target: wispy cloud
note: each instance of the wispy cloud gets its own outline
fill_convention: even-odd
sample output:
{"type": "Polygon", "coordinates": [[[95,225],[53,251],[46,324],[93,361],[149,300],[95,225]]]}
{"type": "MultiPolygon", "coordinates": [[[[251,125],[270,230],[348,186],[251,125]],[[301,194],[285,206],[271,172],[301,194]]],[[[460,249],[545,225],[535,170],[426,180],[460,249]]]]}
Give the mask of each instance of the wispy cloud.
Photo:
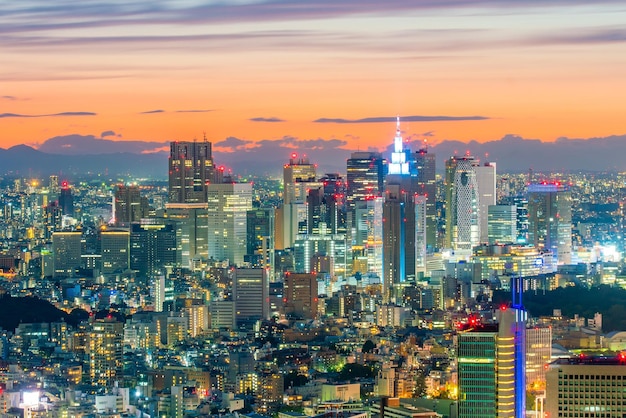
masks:
{"type": "Polygon", "coordinates": [[[275,117],[268,117],[270,118],[264,117],[253,117],[255,118],[251,118],[248,120],[255,122],[273,122],[271,123],[278,122],[284,122],[285,120],[275,117]]]}
{"type": "Polygon", "coordinates": [[[155,110],[153,110],[140,112],[140,114],[150,114],[165,113],[165,110],[159,109],[155,110]]]}
{"type": "Polygon", "coordinates": [[[102,137],[100,138],[113,137],[121,137],[121,135],[120,134],[116,134],[115,132],[111,130],[106,130],[108,131],[103,131],[100,136],[102,137]]]}
{"type": "Polygon", "coordinates": [[[174,112],[179,113],[203,113],[215,111],[211,109],[191,109],[189,110],[177,110],[174,112]]]}
{"type": "MultiPolygon", "coordinates": [[[[489,119],[489,117],[481,116],[401,116],[400,118],[401,122],[427,122],[450,121],[476,121],[489,119]]],[[[369,117],[358,119],[330,118],[320,118],[313,121],[315,123],[325,123],[348,124],[379,123],[391,123],[396,122],[396,117],[390,116],[383,117],[369,117]]]]}
{"type": "Polygon", "coordinates": [[[13,101],[17,100],[17,97],[8,95],[3,95],[5,96],[0,96],[0,99],[13,101]]]}
{"type": "Polygon", "coordinates": [[[0,118],[34,118],[47,117],[70,116],[96,116],[98,113],[90,112],[60,112],[62,113],[46,114],[32,115],[24,114],[8,113],[4,113],[0,114],[0,118]]]}

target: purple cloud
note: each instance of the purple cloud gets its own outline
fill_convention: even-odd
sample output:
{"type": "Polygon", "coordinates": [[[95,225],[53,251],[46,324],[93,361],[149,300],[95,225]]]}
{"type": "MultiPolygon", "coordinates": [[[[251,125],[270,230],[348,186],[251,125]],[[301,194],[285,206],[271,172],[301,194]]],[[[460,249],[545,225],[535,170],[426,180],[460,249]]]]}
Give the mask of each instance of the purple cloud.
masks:
{"type": "Polygon", "coordinates": [[[49,114],[31,115],[24,114],[8,113],[4,113],[0,114],[0,118],[33,118],[46,117],[69,116],[94,116],[98,114],[91,112],[62,112],[60,113],[49,114]]]}
{"type": "Polygon", "coordinates": [[[148,111],[140,112],[140,114],[149,114],[164,113],[165,111],[166,110],[158,109],[156,110],[152,110],[148,111]]]}
{"type": "Polygon", "coordinates": [[[255,118],[250,118],[249,121],[258,122],[268,122],[272,123],[279,122],[284,122],[285,120],[275,117],[268,117],[270,118],[262,117],[253,117],[255,118]]]}

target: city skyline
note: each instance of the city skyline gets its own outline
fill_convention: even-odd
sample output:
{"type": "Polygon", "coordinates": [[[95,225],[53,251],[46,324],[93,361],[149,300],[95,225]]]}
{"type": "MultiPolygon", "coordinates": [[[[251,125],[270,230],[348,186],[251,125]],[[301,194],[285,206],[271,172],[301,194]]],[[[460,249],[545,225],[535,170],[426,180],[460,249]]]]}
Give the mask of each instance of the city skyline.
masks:
{"type": "Polygon", "coordinates": [[[122,142],[138,141],[139,152],[159,151],[172,140],[190,141],[206,132],[217,152],[230,153],[268,146],[311,149],[382,150],[388,145],[394,118],[400,114],[405,141],[427,140],[432,146],[453,140],[482,143],[513,135],[550,143],[560,138],[602,138],[624,134],[617,104],[626,87],[621,78],[626,62],[621,50],[626,37],[621,26],[626,12],[619,2],[519,2],[503,4],[489,1],[407,2],[379,2],[272,1],[207,4],[200,2],[165,2],[65,1],[50,7],[36,1],[2,5],[3,55],[7,57],[0,97],[0,147],[27,144],[42,148],[50,138],[82,135],[122,142]]]}

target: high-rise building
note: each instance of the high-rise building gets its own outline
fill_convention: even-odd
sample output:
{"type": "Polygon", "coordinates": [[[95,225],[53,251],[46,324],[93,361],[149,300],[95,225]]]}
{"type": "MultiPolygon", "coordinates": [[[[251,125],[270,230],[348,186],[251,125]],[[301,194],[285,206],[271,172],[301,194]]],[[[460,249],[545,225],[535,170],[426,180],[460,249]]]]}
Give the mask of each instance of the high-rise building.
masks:
{"type": "Polygon", "coordinates": [[[489,244],[506,243],[515,243],[517,240],[517,207],[514,205],[490,205],[488,208],[488,240],[489,244]]]}
{"type": "Polygon", "coordinates": [[[207,200],[207,185],[217,182],[219,171],[215,169],[212,153],[212,144],[205,139],[203,142],[174,142],[170,143],[169,168],[169,203],[205,203],[207,200]]]}
{"type": "Polygon", "coordinates": [[[70,277],[73,276],[75,270],[81,266],[82,243],[81,245],[82,233],[77,231],[70,232],[54,232],[52,235],[52,240],[53,262],[54,276],[70,277]]]}
{"type": "Polygon", "coordinates": [[[248,183],[223,183],[219,184],[212,184],[207,187],[208,211],[208,256],[219,261],[228,260],[231,265],[242,265],[247,251],[247,211],[252,210],[252,185],[248,183]]]}
{"type": "Polygon", "coordinates": [[[275,220],[275,208],[256,208],[248,211],[246,215],[247,217],[247,241],[246,262],[248,262],[254,267],[269,268],[269,277],[273,279],[274,257],[274,242],[275,220]]]}
{"type": "Polygon", "coordinates": [[[478,187],[478,191],[480,234],[480,242],[484,243],[488,242],[488,207],[496,204],[496,164],[493,162],[486,162],[482,164],[477,164],[474,168],[476,176],[476,182],[478,187]]]}
{"type": "Polygon", "coordinates": [[[209,212],[207,203],[166,203],[166,210],[167,218],[176,222],[177,234],[179,239],[181,266],[193,270],[198,270],[208,258],[208,224],[209,212]]]}
{"type": "Polygon", "coordinates": [[[293,152],[288,164],[285,164],[283,169],[284,193],[283,201],[285,205],[292,203],[302,203],[306,202],[307,190],[315,187],[324,186],[317,180],[316,173],[316,166],[310,163],[306,156],[301,156],[299,159],[297,154],[293,152]]]}
{"type": "Polygon", "coordinates": [[[475,170],[476,162],[472,156],[457,157],[453,155],[446,163],[446,176],[445,180],[446,194],[445,211],[446,215],[445,224],[446,229],[445,246],[460,252],[471,253],[472,248],[480,243],[480,236],[479,193],[475,170]]]}
{"type": "Polygon", "coordinates": [[[161,219],[144,219],[140,222],[132,223],[130,230],[130,268],[138,272],[139,276],[150,276],[156,274],[161,273],[165,267],[173,267],[180,266],[180,252],[178,249],[176,234],[176,226],[174,222],[161,219]]]}
{"type": "Polygon", "coordinates": [[[326,224],[328,229],[334,234],[347,234],[347,221],[346,204],[347,192],[345,180],[337,173],[327,173],[319,180],[323,185],[324,194],[323,203],[326,207],[326,215],[323,220],[326,224]]]}
{"type": "Polygon", "coordinates": [[[548,184],[529,184],[528,189],[528,208],[529,226],[528,235],[529,243],[540,249],[550,250],[556,257],[560,264],[571,264],[572,242],[572,213],[571,208],[572,200],[571,193],[566,186],[556,183],[548,184]]]}
{"type": "Polygon", "coordinates": [[[128,226],[133,222],[138,222],[143,218],[147,217],[149,213],[149,206],[147,198],[141,196],[139,187],[134,185],[124,185],[122,184],[117,186],[115,193],[115,213],[114,220],[116,225],[121,226],[128,226]]]}
{"type": "Polygon", "coordinates": [[[550,364],[546,377],[547,381],[545,403],[545,409],[541,415],[552,418],[563,417],[626,417],[626,359],[622,353],[615,358],[606,356],[601,358],[584,356],[578,358],[560,359],[550,364]]]}
{"type": "Polygon", "coordinates": [[[436,183],[436,157],[434,153],[429,153],[425,147],[412,154],[417,171],[417,175],[418,189],[415,191],[420,195],[426,197],[426,245],[428,251],[433,251],[437,246],[437,218],[436,195],[437,190],[436,183]]]}
{"type": "Polygon", "coordinates": [[[284,279],[284,288],[283,299],[285,314],[296,319],[313,319],[317,318],[318,310],[318,286],[316,274],[310,273],[286,273],[284,279]]]}
{"type": "Polygon", "coordinates": [[[115,381],[122,378],[123,354],[123,334],[124,324],[114,319],[100,319],[91,324],[88,334],[86,353],[89,358],[89,371],[92,384],[103,387],[112,386],[115,381]]]}
{"type": "Polygon", "coordinates": [[[353,246],[363,246],[367,240],[367,214],[366,203],[368,199],[382,196],[384,192],[384,181],[387,165],[381,154],[376,152],[354,152],[347,161],[347,180],[346,195],[347,227],[350,233],[350,237],[353,246]]]}
{"type": "Polygon", "coordinates": [[[61,186],[59,198],[59,206],[62,212],[62,215],[67,216],[74,216],[74,207],[72,191],[71,187],[67,181],[63,181],[61,186]]]}
{"type": "Polygon", "coordinates": [[[415,242],[414,246],[415,250],[414,254],[415,262],[415,274],[422,273],[426,273],[426,263],[428,231],[428,217],[427,213],[428,207],[428,200],[427,196],[419,195],[413,195],[413,208],[415,219],[413,223],[415,226],[415,230],[414,234],[415,238],[415,242]]]}
{"type": "MultiPolygon", "coordinates": [[[[459,393],[458,416],[469,418],[525,418],[526,404],[525,400],[526,392],[525,357],[526,313],[521,304],[521,291],[514,292],[513,307],[503,306],[495,313],[499,322],[492,324],[481,324],[477,318],[471,317],[464,332],[459,333],[457,350],[459,393]]],[[[521,289],[519,281],[513,287],[521,289]]]]}
{"type": "Polygon", "coordinates": [[[257,321],[269,319],[269,287],[267,275],[265,269],[236,268],[233,273],[233,281],[232,294],[235,307],[235,322],[237,326],[247,330],[251,330],[257,321]]]}
{"type": "Polygon", "coordinates": [[[126,230],[102,230],[99,232],[100,242],[101,268],[101,274],[121,273],[130,268],[130,232],[126,230]]]}
{"type": "Polygon", "coordinates": [[[546,384],[546,376],[547,366],[552,360],[552,327],[532,327],[526,329],[526,381],[529,388],[536,391],[543,390],[546,384]]]}
{"type": "Polygon", "coordinates": [[[368,233],[366,246],[367,266],[367,272],[375,273],[378,277],[382,279],[384,274],[384,224],[383,219],[384,197],[373,197],[367,200],[367,210],[368,215],[367,219],[368,233]]]}
{"type": "Polygon", "coordinates": [[[413,275],[415,271],[415,242],[414,231],[410,231],[408,219],[413,219],[414,225],[414,207],[411,203],[412,197],[402,190],[400,185],[388,185],[385,192],[385,200],[383,206],[383,292],[385,301],[388,302],[393,288],[406,281],[410,271],[413,275]]]}

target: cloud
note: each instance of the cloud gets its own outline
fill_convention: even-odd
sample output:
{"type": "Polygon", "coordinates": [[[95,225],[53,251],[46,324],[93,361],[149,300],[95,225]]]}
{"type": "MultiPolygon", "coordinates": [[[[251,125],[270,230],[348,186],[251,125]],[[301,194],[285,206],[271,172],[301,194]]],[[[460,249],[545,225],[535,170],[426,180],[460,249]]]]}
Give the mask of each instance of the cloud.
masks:
{"type": "Polygon", "coordinates": [[[90,112],[62,112],[60,113],[49,114],[31,115],[24,114],[8,113],[4,113],[0,114],[0,118],[34,118],[47,117],[70,116],[94,116],[98,113],[90,112]]]}
{"type": "Polygon", "coordinates": [[[104,138],[105,134],[113,133],[113,131],[104,131],[101,139],[93,135],[79,135],[77,134],[53,137],[48,139],[41,144],[37,146],[38,150],[43,152],[52,154],[77,155],[111,154],[118,153],[133,153],[138,154],[158,152],[165,147],[169,148],[169,142],[141,141],[116,141],[104,138]]]}
{"type": "Polygon", "coordinates": [[[13,101],[17,100],[17,97],[8,95],[3,95],[5,96],[0,96],[0,99],[13,101]]]}
{"type": "Polygon", "coordinates": [[[158,109],[157,110],[153,110],[140,112],[140,114],[149,114],[164,113],[165,111],[166,110],[158,109]]]}
{"type": "Polygon", "coordinates": [[[245,150],[248,146],[253,146],[254,142],[249,140],[244,140],[239,138],[233,137],[229,137],[221,141],[215,142],[213,145],[213,149],[223,152],[231,153],[237,151],[245,150]]]}
{"type": "MultiPolygon", "coordinates": [[[[426,122],[449,121],[471,121],[486,120],[490,117],[480,116],[400,116],[400,122],[426,122]]],[[[327,118],[320,118],[313,121],[315,123],[325,123],[348,124],[371,123],[391,123],[396,122],[396,117],[389,116],[387,117],[370,117],[359,119],[327,118]]]]}
{"type": "Polygon", "coordinates": [[[262,117],[253,117],[255,118],[251,118],[248,120],[255,122],[284,122],[285,120],[275,117],[268,117],[270,118],[262,117]]]}
{"type": "Polygon", "coordinates": [[[110,136],[115,137],[121,137],[121,135],[119,134],[117,134],[113,131],[111,130],[107,130],[109,131],[105,131],[100,134],[101,138],[110,137],[110,136]]]}
{"type": "Polygon", "coordinates": [[[215,111],[211,109],[201,109],[195,110],[197,109],[193,109],[191,110],[177,110],[174,112],[179,113],[203,113],[215,111]]]}

